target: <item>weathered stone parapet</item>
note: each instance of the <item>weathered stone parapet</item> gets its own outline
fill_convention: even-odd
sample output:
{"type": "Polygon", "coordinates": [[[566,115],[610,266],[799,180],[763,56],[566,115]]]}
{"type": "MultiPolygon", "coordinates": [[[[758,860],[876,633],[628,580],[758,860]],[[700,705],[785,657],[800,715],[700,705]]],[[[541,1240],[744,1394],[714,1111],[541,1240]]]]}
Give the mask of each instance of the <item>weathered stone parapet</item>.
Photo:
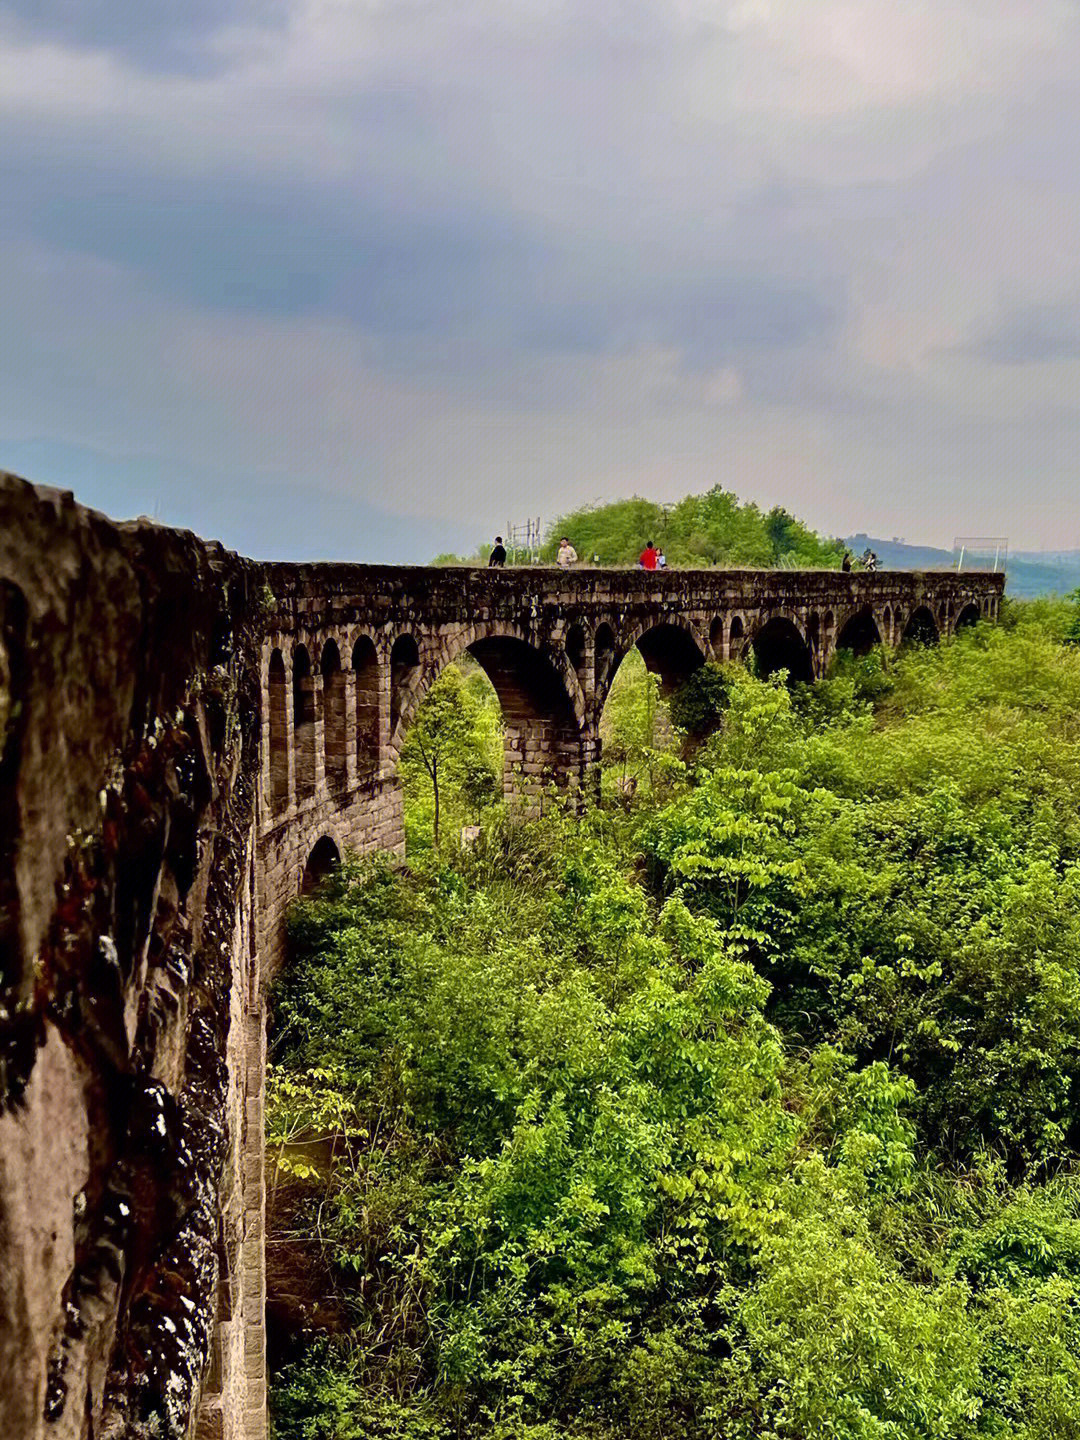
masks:
{"type": "MultiPolygon", "coordinates": [[[[235,1006],[250,965],[250,892],[258,750],[257,640],[250,630],[249,568],[218,547],[158,526],[115,526],[67,497],[0,475],[0,593],[3,597],[0,802],[0,1217],[0,1434],[13,1440],[94,1435],[182,1437],[190,1433],[217,1314],[219,1275],[228,1268],[224,1202],[238,1155],[235,1006]]],[[[220,1355],[217,1378],[230,1413],[241,1404],[242,1354],[220,1355]]]]}

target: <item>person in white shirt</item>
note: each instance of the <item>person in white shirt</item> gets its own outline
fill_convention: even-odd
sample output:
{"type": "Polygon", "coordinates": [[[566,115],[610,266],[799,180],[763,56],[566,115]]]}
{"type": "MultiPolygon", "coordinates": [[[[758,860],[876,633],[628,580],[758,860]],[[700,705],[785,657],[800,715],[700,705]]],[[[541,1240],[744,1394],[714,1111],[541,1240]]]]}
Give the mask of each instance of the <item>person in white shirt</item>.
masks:
{"type": "Polygon", "coordinates": [[[560,541],[556,558],[557,564],[565,570],[570,568],[578,562],[578,554],[565,535],[560,541]]]}
{"type": "Polygon", "coordinates": [[[666,557],[662,548],[659,548],[657,554],[657,568],[662,569],[667,567],[666,557]]]}

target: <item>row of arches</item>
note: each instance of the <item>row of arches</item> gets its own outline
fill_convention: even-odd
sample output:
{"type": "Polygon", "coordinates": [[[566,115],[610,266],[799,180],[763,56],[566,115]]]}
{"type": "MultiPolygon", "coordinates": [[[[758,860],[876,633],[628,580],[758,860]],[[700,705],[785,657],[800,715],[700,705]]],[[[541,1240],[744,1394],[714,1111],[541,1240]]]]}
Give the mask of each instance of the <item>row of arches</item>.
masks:
{"type": "Polygon", "coordinates": [[[560,643],[543,652],[509,626],[457,634],[454,642],[437,641],[424,660],[420,642],[408,631],[379,646],[370,634],[358,635],[349,650],[344,637],[325,639],[314,654],[305,642],[271,650],[268,669],[269,808],[275,815],[316,795],[321,773],[331,793],[378,777],[383,759],[395,754],[428,680],[464,648],[477,660],[496,689],[506,722],[508,765],[551,765],[568,759],[590,714],[595,719],[621,661],[635,644],[665,689],[672,689],[708,659],[754,659],[764,677],[785,670],[793,682],[811,683],[838,649],[862,656],[878,645],[935,644],[941,636],[974,624],[984,613],[974,601],[958,607],[943,599],[935,613],[929,605],[864,607],[841,617],[833,611],[775,612],[758,621],[741,611],[714,615],[707,629],[678,617],[620,635],[609,620],[592,628],[578,619],[567,626],[560,643]]]}
{"type": "Polygon", "coordinates": [[[325,640],[318,656],[318,686],[308,646],[300,642],[292,647],[288,668],[281,648],[271,650],[267,677],[270,804],[274,812],[284,809],[290,801],[290,755],[296,799],[301,801],[315,795],[318,775],[317,727],[320,705],[323,724],[322,758],[326,780],[331,789],[344,789],[352,776],[360,780],[376,775],[379,765],[381,722],[380,668],[375,643],[366,635],[356,639],[347,668],[336,639],[325,640]]]}
{"type": "Polygon", "coordinates": [[[408,631],[380,645],[369,634],[357,637],[346,664],[337,639],[328,637],[318,648],[299,641],[287,649],[277,646],[270,653],[266,676],[269,810],[275,816],[316,796],[322,782],[331,794],[377,778],[400,751],[401,743],[429,682],[452,660],[465,651],[481,666],[497,693],[504,721],[508,762],[529,770],[545,768],[560,771],[580,746],[581,703],[554,659],[514,633],[515,626],[478,627],[478,633],[455,632],[449,640],[433,635],[425,646],[408,631]]]}
{"type": "MultiPolygon", "coordinates": [[[[942,605],[937,618],[927,605],[915,606],[908,614],[900,607],[884,606],[879,615],[868,605],[845,618],[838,631],[835,614],[810,612],[803,632],[791,616],[773,615],[747,639],[739,616],[732,618],[727,656],[734,659],[744,658],[752,650],[760,674],[767,676],[785,669],[793,681],[807,683],[822,673],[823,665],[837,651],[847,651],[860,658],[878,646],[935,645],[944,631],[958,631],[973,625],[981,618],[980,608],[972,602],[965,605],[954,616],[952,604],[942,605]]],[[[723,636],[718,636],[715,632],[710,636],[714,653],[719,653],[723,636]]]]}

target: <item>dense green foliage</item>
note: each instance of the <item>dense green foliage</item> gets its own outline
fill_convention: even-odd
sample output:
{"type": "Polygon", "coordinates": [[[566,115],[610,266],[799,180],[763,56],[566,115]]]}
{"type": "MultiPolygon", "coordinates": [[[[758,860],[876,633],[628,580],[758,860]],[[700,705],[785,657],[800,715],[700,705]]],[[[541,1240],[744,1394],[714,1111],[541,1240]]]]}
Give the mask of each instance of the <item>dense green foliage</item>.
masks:
{"type": "Polygon", "coordinates": [[[502,797],[503,744],[498,699],[484,671],[467,654],[459,663],[447,666],[430,688],[404,741],[399,769],[406,797],[406,834],[410,854],[439,843],[443,832],[459,833],[464,824],[479,824],[486,809],[502,797]]]}
{"type": "MultiPolygon", "coordinates": [[[[545,564],[554,562],[560,536],[566,535],[574,545],[581,564],[635,565],[648,539],[663,548],[669,566],[715,566],[769,568],[838,568],[844,547],[840,541],[821,537],[778,505],[766,512],[717,486],[703,494],[691,495],[670,506],[638,497],[580,509],[557,518],[550,527],[540,555],[545,564]]],[[[470,557],[447,554],[437,556],[431,564],[487,564],[491,543],[481,543],[470,557]]]]}
{"type": "Polygon", "coordinates": [[[632,773],[639,788],[578,818],[556,807],[537,823],[510,822],[489,806],[476,844],[421,850],[409,867],[355,860],[292,917],[294,960],[280,997],[269,1113],[272,1163],[292,1188],[298,1231],[315,1238],[344,1317],[332,1336],[313,1331],[275,1378],[273,1407],[278,1440],[572,1440],[812,1440],[1069,1440],[1080,1435],[1080,1174],[1076,1169],[1080,1068],[1080,659],[1063,610],[1028,605],[944,648],[846,662],[823,684],[797,693],[735,669],[711,672],[667,710],[642,667],[625,666],[605,721],[613,782],[632,773]],[[682,715],[707,732],[696,744],[673,725],[682,715]]]}
{"type": "Polygon", "coordinates": [[[568,535],[583,563],[589,563],[595,554],[604,565],[634,565],[649,539],[663,548],[669,565],[836,568],[844,551],[841,544],[818,536],[779,506],[764,513],[753,503],[740,503],[737,497],[717,486],[704,494],[688,496],[670,507],[639,498],[581,509],[559,518],[552,527],[542,556],[553,561],[560,536],[568,535]]]}

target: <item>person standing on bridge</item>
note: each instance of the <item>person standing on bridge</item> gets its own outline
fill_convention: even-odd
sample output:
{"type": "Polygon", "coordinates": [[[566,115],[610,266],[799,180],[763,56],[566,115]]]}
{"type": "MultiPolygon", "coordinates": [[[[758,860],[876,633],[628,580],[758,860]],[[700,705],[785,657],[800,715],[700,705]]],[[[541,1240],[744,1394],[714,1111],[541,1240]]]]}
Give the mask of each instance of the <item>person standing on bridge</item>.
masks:
{"type": "Polygon", "coordinates": [[[841,564],[841,570],[845,573],[849,573],[851,570],[851,557],[849,552],[845,549],[841,564]]]}
{"type": "Polygon", "coordinates": [[[556,558],[556,562],[562,569],[567,570],[578,562],[578,553],[565,535],[560,541],[556,558]]]}
{"type": "Polygon", "coordinates": [[[507,556],[506,551],[503,545],[502,537],[497,535],[495,541],[495,545],[491,552],[488,564],[489,568],[500,568],[505,566],[507,556]]]}
{"type": "Polygon", "coordinates": [[[652,540],[649,540],[645,548],[639,558],[639,567],[651,571],[656,569],[658,564],[658,557],[659,553],[653,544],[652,540]]]}

